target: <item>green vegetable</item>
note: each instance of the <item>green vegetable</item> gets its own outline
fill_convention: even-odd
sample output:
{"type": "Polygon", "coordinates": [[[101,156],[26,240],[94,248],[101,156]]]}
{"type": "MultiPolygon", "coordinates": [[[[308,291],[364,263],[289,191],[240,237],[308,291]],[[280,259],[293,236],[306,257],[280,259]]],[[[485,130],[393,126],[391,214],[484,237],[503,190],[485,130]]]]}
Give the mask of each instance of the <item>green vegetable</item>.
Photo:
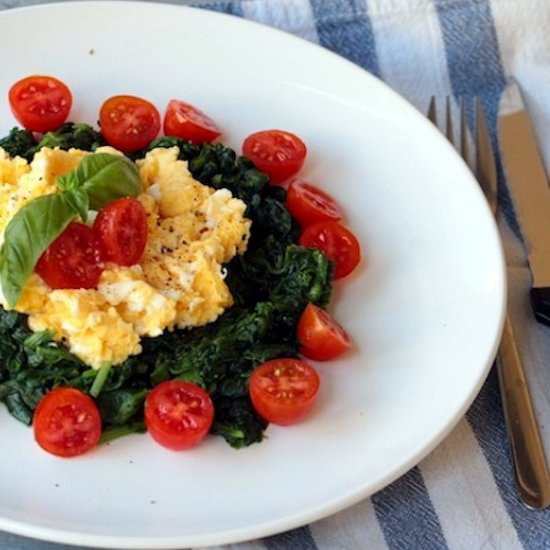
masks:
{"type": "Polygon", "coordinates": [[[32,154],[44,147],[55,148],[57,147],[64,150],[68,150],[72,148],[90,151],[94,151],[99,147],[105,145],[106,143],[102,135],[87,124],[67,122],[55,131],[46,133],[32,152],[32,154]]]}
{"type": "Polygon", "coordinates": [[[139,390],[117,390],[110,392],[105,392],[98,396],[97,403],[104,423],[114,426],[123,426],[126,424],[138,414],[142,412],[145,399],[148,390],[143,389],[139,390]]]}
{"type": "Polygon", "coordinates": [[[240,397],[235,399],[225,398],[216,399],[214,402],[215,406],[215,421],[212,429],[212,433],[223,436],[230,445],[235,448],[240,448],[245,447],[262,440],[263,432],[268,424],[260,418],[255,411],[250,401],[247,397],[240,397]]]}
{"type": "Polygon", "coordinates": [[[140,193],[141,187],[139,173],[135,164],[122,156],[102,153],[98,153],[83,158],[76,169],[63,176],[57,178],[57,185],[62,192],[70,195],[83,191],[82,196],[87,197],[90,209],[97,210],[116,199],[129,196],[135,197],[140,193]]]}
{"type": "Polygon", "coordinates": [[[67,150],[74,148],[90,151],[94,151],[97,147],[105,145],[105,141],[100,133],[87,124],[67,122],[56,131],[46,133],[38,144],[31,132],[18,128],[13,128],[10,132],[8,136],[0,140],[0,146],[12,157],[19,156],[30,162],[33,158],[35,153],[44,147],[57,148],[67,150]]]}
{"type": "Polygon", "coordinates": [[[118,198],[128,196],[137,196],[140,191],[140,183],[139,174],[135,165],[124,157],[107,154],[95,154],[83,158],[76,169],[56,180],[61,192],[39,197],[30,201],[14,215],[6,227],[4,242],[0,250],[0,281],[3,293],[9,305],[14,307],[21,294],[25,283],[33,271],[41,255],[48,247],[65,229],[72,220],[79,216],[86,221],[89,208],[98,209],[118,198]]]}
{"type": "Polygon", "coordinates": [[[51,340],[52,333],[48,331],[34,333],[28,328],[25,315],[0,309],[0,401],[4,401],[13,415],[26,424],[30,424],[32,420],[32,413],[43,396],[54,387],[63,386],[72,386],[87,392],[93,380],[89,373],[93,375],[96,371],[90,369],[75,356],[71,354],[64,348],[51,340]]]}
{"type": "Polygon", "coordinates": [[[10,221],[5,229],[4,242],[0,250],[0,281],[3,293],[9,305],[13,307],[19,298],[25,283],[33,271],[41,255],[47,248],[64,230],[76,215],[74,210],[61,194],[51,194],[39,197],[27,203],[10,221]]]}
{"type": "MultiPolygon", "coordinates": [[[[142,339],[143,352],[110,369],[104,378],[51,340],[51,332],[31,334],[25,322],[25,316],[0,310],[0,401],[4,401],[13,415],[28,423],[40,397],[55,386],[68,385],[89,392],[95,382],[102,387],[97,399],[104,425],[102,441],[144,431],[143,406],[148,390],[164,380],[179,378],[199,384],[209,392],[215,405],[215,416],[212,433],[222,436],[233,447],[240,448],[262,440],[266,424],[256,413],[248,396],[248,378],[255,367],[272,358],[297,356],[296,325],[305,306],[311,301],[324,307],[330,299],[332,265],[322,253],[296,245],[299,227],[285,208],[286,193],[283,188],[270,186],[268,177],[254,168],[250,161],[220,144],[195,145],[178,138],[164,137],[153,142],[149,148],[179,146],[181,159],[188,161],[191,174],[205,184],[217,188],[225,187],[247,203],[246,215],[252,219],[252,233],[246,253],[233,259],[226,267],[228,271],[226,280],[236,304],[212,323],[193,330],[166,332],[160,337],[142,339]]],[[[76,177],[61,184],[68,193],[85,187],[76,177]]],[[[142,151],[134,157],[143,156],[147,151],[142,151]]]]}
{"type": "Polygon", "coordinates": [[[14,127],[11,130],[8,136],[0,139],[0,147],[3,149],[12,157],[18,156],[30,161],[34,155],[34,149],[37,143],[33,135],[30,131],[14,127]]]}
{"type": "Polygon", "coordinates": [[[92,385],[89,392],[92,397],[97,398],[100,394],[107,379],[110,370],[112,366],[111,363],[106,363],[99,369],[92,385]]]}

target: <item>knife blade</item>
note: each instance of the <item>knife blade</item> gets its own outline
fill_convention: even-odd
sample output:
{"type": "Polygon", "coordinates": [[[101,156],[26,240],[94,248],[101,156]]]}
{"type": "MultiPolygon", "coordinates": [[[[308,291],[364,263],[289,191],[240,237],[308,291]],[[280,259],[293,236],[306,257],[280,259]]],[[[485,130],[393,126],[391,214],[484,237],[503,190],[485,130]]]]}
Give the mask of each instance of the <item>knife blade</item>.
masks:
{"type": "Polygon", "coordinates": [[[526,246],[529,265],[532,277],[532,285],[530,293],[531,303],[536,320],[550,326],[550,189],[545,168],[538,146],[534,130],[520,90],[516,83],[510,83],[505,90],[502,100],[499,121],[499,135],[504,167],[512,198],[526,246]]]}

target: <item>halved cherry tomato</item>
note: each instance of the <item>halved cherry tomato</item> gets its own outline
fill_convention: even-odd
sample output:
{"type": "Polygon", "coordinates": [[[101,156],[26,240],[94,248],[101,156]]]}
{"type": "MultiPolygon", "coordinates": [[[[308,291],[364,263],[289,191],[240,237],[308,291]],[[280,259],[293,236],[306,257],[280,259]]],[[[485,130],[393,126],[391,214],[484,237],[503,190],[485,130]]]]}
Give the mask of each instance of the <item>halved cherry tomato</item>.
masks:
{"type": "Polygon", "coordinates": [[[101,436],[101,418],[98,408],[95,403],[89,396],[74,388],[60,387],[51,391],[42,398],[34,414],[33,423],[34,436],[40,447],[52,454],[62,457],[71,457],[82,454],[96,446],[101,436]]]}
{"type": "Polygon", "coordinates": [[[221,135],[221,131],[212,119],[199,109],[183,101],[174,99],[169,102],[164,119],[164,133],[168,136],[175,136],[189,140],[194,143],[199,144],[206,142],[211,142],[221,135]]]}
{"type": "Polygon", "coordinates": [[[301,360],[292,358],[271,360],[259,366],[253,371],[249,381],[249,394],[255,409],[266,421],[281,425],[288,425],[293,424],[303,419],[312,408],[316,398],[320,383],[319,375],[309,364],[301,360]]]}
{"type": "Polygon", "coordinates": [[[9,89],[9,102],[15,118],[27,129],[34,132],[45,132],[57,129],[67,120],[72,104],[72,95],[68,87],[62,82],[54,77],[41,75],[33,75],[18,81],[9,89]]]}
{"type": "Polygon", "coordinates": [[[311,248],[316,248],[320,250],[331,260],[335,262],[334,279],[343,278],[353,271],[359,263],[361,254],[359,242],[352,233],[338,222],[329,221],[317,223],[307,227],[302,234],[299,240],[299,244],[311,248]]]}
{"type": "Polygon", "coordinates": [[[161,383],[148,393],[145,404],[145,420],[147,428],[153,439],[163,446],[173,450],[184,450],[195,446],[207,435],[213,422],[214,414],[214,409],[212,401],[208,393],[194,384],[180,380],[171,380],[161,383]]]}
{"type": "Polygon", "coordinates": [[[332,221],[338,221],[343,217],[343,213],[340,207],[334,198],[329,194],[309,183],[299,179],[295,179],[290,183],[287,194],[287,208],[295,219],[304,227],[317,222],[334,220],[332,221]]]}
{"type": "Polygon", "coordinates": [[[158,135],[161,125],[159,112],[153,104],[146,100],[138,97],[126,95],[119,95],[107,99],[101,107],[99,120],[102,134],[110,145],[124,152],[133,152],[145,147],[158,135]]]}
{"type": "Polygon", "coordinates": [[[105,259],[123,266],[128,266],[138,263],[142,256],[145,249],[147,238],[147,216],[145,210],[139,201],[134,198],[128,197],[113,201],[100,210],[94,222],[93,230],[101,244],[105,259]]]}
{"type": "Polygon", "coordinates": [[[303,141],[297,136],[287,131],[273,129],[254,133],[247,137],[243,144],[243,154],[250,159],[257,168],[269,175],[272,183],[281,183],[297,173],[303,165],[307,153],[307,149],[303,141]]]}
{"type": "Polygon", "coordinates": [[[56,289],[74,289],[81,288],[88,289],[96,287],[103,269],[101,246],[92,229],[82,223],[72,222],[48,248],[42,255],[37,264],[35,270],[50,287],[56,289]]]}
{"type": "Polygon", "coordinates": [[[297,328],[297,339],[301,346],[300,352],[307,357],[314,360],[323,361],[335,358],[343,353],[351,347],[351,340],[349,336],[342,326],[329,315],[326,311],[311,303],[309,303],[304,310],[299,321],[297,328]]]}

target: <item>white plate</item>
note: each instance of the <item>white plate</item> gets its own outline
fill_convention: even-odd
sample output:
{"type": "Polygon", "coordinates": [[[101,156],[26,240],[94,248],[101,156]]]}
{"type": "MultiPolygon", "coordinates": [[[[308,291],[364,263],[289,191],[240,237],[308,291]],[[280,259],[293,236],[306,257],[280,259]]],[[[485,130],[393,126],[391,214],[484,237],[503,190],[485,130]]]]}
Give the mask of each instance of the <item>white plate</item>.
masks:
{"type": "Polygon", "coordinates": [[[171,97],[181,97],[201,107],[223,126],[226,142],[237,148],[248,132],[278,126],[302,135],[311,151],[303,175],[333,192],[344,207],[348,222],[362,242],[365,260],[358,272],[338,286],[333,304],[335,313],[352,334],[358,350],[339,361],[320,366],[322,389],[317,408],[308,421],[294,428],[268,428],[266,442],[237,452],[215,437],[191,452],[171,453],[152,443],[147,436],[131,436],[79,459],[59,460],[38,450],[30,431],[0,410],[2,445],[0,462],[0,529],[34,537],[75,544],[143,548],[166,548],[225,543],[273,534],[329,515],[379,490],[418,462],[452,429],[478,392],[493,357],[500,330],[505,292],[503,260],[495,226],[473,178],[449,145],[421,115],[379,81],[357,67],[320,48],[280,32],[235,18],[198,10],[157,4],[104,2],[100,3],[66,3],[5,12],[0,15],[0,51],[4,52],[0,77],[0,129],[3,135],[12,123],[5,97],[11,82],[30,73],[52,73],[68,83],[75,94],[73,119],[94,122],[102,99],[119,92],[146,96],[162,108],[171,97]]]}

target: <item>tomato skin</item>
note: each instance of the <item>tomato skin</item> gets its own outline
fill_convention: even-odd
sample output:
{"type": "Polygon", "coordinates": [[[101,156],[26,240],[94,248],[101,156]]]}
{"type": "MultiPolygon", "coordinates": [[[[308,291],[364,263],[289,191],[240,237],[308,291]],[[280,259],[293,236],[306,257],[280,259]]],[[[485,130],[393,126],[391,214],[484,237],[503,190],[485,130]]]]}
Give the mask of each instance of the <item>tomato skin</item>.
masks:
{"type": "Polygon", "coordinates": [[[136,198],[128,197],[115,200],[100,210],[93,224],[93,230],[102,246],[104,260],[112,261],[122,266],[130,266],[139,262],[144,252],[147,240],[147,215],[141,203],[136,198]]]}
{"type": "Polygon", "coordinates": [[[293,179],[289,185],[287,195],[287,207],[292,216],[297,219],[301,226],[305,227],[314,223],[325,221],[339,221],[343,216],[342,210],[334,198],[329,194],[309,183],[299,179],[293,179]]]}
{"type": "Polygon", "coordinates": [[[34,269],[50,287],[56,289],[76,289],[80,288],[89,289],[96,287],[103,270],[102,256],[103,254],[100,244],[91,228],[82,223],[72,222],[48,248],[42,255],[34,269]]]}
{"type": "Polygon", "coordinates": [[[210,396],[201,388],[191,383],[176,379],[162,382],[147,394],[145,405],[145,420],[148,431],[156,442],[165,447],[172,450],[185,450],[195,446],[208,434],[214,418],[214,407],[210,396]]]}
{"type": "Polygon", "coordinates": [[[213,141],[221,135],[221,131],[214,121],[202,111],[190,104],[173,98],[169,103],[165,115],[163,124],[164,134],[168,136],[174,136],[191,141],[196,144],[213,141]]]}
{"type": "Polygon", "coordinates": [[[304,164],[307,151],[306,145],[298,136],[284,130],[273,129],[256,132],[248,136],[243,143],[243,154],[250,159],[257,168],[270,176],[271,183],[279,184],[297,173],[304,164]]]}
{"type": "Polygon", "coordinates": [[[127,95],[118,95],[110,98],[105,101],[100,109],[99,120],[102,134],[110,145],[124,152],[134,152],[145,147],[158,135],[161,125],[159,112],[153,104],[143,98],[127,95]]]}
{"type": "Polygon", "coordinates": [[[64,457],[71,457],[83,454],[97,445],[101,435],[101,418],[98,408],[93,400],[86,394],[73,388],[60,387],[51,391],[43,397],[35,411],[33,419],[33,427],[35,439],[42,449],[57,456],[64,457]]]}
{"type": "Polygon", "coordinates": [[[266,421],[280,425],[289,425],[299,422],[307,415],[315,403],[320,383],[319,375],[309,364],[302,360],[291,358],[268,360],[253,371],[249,381],[249,394],[255,409],[266,421]]]}
{"type": "Polygon", "coordinates": [[[16,119],[28,130],[41,133],[57,129],[66,121],[72,106],[72,95],[68,87],[62,82],[54,77],[43,75],[32,75],[18,81],[10,88],[8,96],[11,109],[16,119]]]}
{"type": "Polygon", "coordinates": [[[361,257],[360,245],[356,237],[346,228],[338,222],[328,221],[330,222],[320,222],[307,227],[303,232],[299,240],[300,245],[311,248],[316,248],[322,251],[330,260],[335,262],[334,279],[342,278],[348,275],[356,268],[360,261],[361,257]]]}
{"type": "Polygon", "coordinates": [[[311,359],[319,361],[324,361],[332,359],[340,355],[349,349],[352,344],[351,339],[347,333],[340,324],[331,317],[326,311],[312,303],[309,303],[304,310],[298,323],[297,330],[297,340],[301,344],[300,351],[303,355],[311,359]]]}

